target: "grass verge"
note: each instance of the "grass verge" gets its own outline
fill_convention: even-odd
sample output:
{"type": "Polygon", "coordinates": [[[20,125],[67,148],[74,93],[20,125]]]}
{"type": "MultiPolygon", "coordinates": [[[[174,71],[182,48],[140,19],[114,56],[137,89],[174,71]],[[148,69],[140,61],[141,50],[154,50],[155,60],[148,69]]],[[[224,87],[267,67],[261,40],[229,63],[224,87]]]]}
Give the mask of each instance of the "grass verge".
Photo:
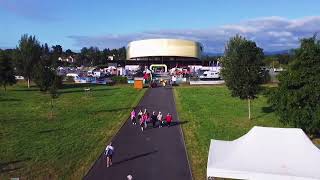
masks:
{"type": "Polygon", "coordinates": [[[28,89],[23,85],[19,84],[8,88],[7,93],[0,89],[0,169],[0,179],[8,179],[12,177],[20,177],[20,179],[81,179],[89,169],[99,155],[102,151],[105,145],[119,129],[128,116],[132,108],[137,104],[144,94],[145,90],[138,91],[127,85],[111,86],[91,86],[91,92],[84,92],[82,85],[68,85],[59,91],[60,95],[54,102],[54,114],[52,119],[50,115],[50,96],[41,92],[35,87],[28,89]]]}
{"type": "Polygon", "coordinates": [[[206,171],[208,152],[211,139],[228,140],[233,140],[247,133],[253,126],[284,127],[284,125],[279,122],[277,117],[267,103],[266,97],[260,95],[257,99],[252,102],[252,113],[253,119],[248,120],[247,102],[231,96],[228,90],[225,86],[205,86],[187,87],[176,87],[174,90],[177,108],[181,121],[189,121],[182,126],[185,139],[189,158],[191,165],[193,176],[196,180],[206,179],[206,171]]]}

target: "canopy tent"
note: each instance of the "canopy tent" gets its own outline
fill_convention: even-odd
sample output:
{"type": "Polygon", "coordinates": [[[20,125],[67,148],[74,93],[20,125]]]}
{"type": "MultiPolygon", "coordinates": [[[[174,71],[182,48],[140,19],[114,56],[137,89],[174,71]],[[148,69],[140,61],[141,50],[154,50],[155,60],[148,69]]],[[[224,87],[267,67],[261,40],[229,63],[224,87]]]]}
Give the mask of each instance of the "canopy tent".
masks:
{"type": "Polygon", "coordinates": [[[207,170],[207,177],[216,177],[240,179],[263,180],[290,180],[311,180],[320,179],[320,150],[315,146],[301,129],[293,128],[281,128],[259,127],[255,126],[245,135],[233,141],[211,140],[208,159],[207,170]]]}

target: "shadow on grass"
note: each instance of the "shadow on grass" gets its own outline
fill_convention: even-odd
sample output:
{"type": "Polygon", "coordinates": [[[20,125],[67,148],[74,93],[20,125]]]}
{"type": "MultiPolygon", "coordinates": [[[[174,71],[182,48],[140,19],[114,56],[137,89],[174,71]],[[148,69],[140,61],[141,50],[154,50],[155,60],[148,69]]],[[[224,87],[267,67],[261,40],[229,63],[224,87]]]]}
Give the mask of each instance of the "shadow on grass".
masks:
{"type": "Polygon", "coordinates": [[[41,91],[37,88],[29,88],[31,89],[25,88],[18,88],[10,90],[11,91],[25,92],[39,91],[39,92],[41,91]]]}
{"type": "Polygon", "coordinates": [[[54,129],[51,129],[39,131],[38,133],[42,134],[45,133],[49,133],[59,131],[64,130],[64,128],[58,128],[54,129]]]}
{"type": "Polygon", "coordinates": [[[266,106],[268,107],[263,107],[261,108],[263,113],[263,114],[260,115],[256,117],[253,117],[253,119],[258,119],[263,117],[269,114],[269,113],[273,113],[274,111],[274,109],[270,106],[266,106]]]}
{"type": "Polygon", "coordinates": [[[21,99],[11,98],[6,98],[0,97],[0,102],[14,102],[23,101],[21,99]]]}
{"type": "MultiPolygon", "coordinates": [[[[88,87],[92,90],[86,92],[84,89],[73,89],[65,90],[61,89],[63,90],[59,92],[59,94],[63,94],[74,93],[83,92],[85,94],[89,94],[91,92],[106,91],[114,90],[119,89],[121,88],[113,88],[97,89],[92,89],[92,87],[88,87]]],[[[84,86],[87,87],[89,86],[84,86]]]]}
{"type": "Polygon", "coordinates": [[[17,160],[6,162],[0,162],[0,174],[3,173],[14,171],[22,168],[24,166],[21,163],[25,162],[30,160],[32,158],[24,158],[26,159],[17,160]]]}
{"type": "Polygon", "coordinates": [[[124,107],[126,108],[121,108],[107,109],[104,110],[92,111],[91,114],[101,113],[108,112],[116,112],[124,110],[133,109],[130,107],[124,107]]]}
{"type": "Polygon", "coordinates": [[[83,88],[92,87],[101,86],[103,85],[91,84],[63,84],[62,88],[60,89],[66,89],[79,88],[83,88]]]}
{"type": "Polygon", "coordinates": [[[153,154],[159,152],[156,150],[155,150],[145,153],[140,154],[132,157],[126,158],[122,160],[115,162],[114,162],[112,166],[114,166],[125,162],[137,159],[143,157],[153,154]]]}
{"type": "Polygon", "coordinates": [[[270,113],[274,112],[274,109],[270,106],[266,107],[262,107],[262,111],[265,113],[270,113]]]}

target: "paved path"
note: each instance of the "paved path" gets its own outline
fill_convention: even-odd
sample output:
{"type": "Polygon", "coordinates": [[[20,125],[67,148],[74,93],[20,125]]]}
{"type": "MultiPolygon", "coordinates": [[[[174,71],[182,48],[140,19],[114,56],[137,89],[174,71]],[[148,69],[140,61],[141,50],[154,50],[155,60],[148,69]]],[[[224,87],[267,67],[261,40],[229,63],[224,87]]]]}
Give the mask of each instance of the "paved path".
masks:
{"type": "MultiPolygon", "coordinates": [[[[175,122],[176,125],[170,127],[152,128],[150,123],[148,129],[142,132],[138,125],[132,125],[128,120],[115,137],[113,141],[113,145],[115,148],[115,154],[113,158],[113,166],[107,168],[104,157],[102,154],[84,178],[85,179],[96,180],[103,179],[114,180],[126,180],[126,176],[129,174],[133,175],[134,180],[191,180],[192,178],[187,158],[180,126],[184,124],[182,123],[175,122]]],[[[142,109],[147,108],[149,112],[156,111],[156,113],[160,110],[164,116],[169,112],[173,117],[173,121],[177,121],[177,115],[172,90],[168,88],[154,88],[147,91],[144,97],[136,109],[142,109]]]]}

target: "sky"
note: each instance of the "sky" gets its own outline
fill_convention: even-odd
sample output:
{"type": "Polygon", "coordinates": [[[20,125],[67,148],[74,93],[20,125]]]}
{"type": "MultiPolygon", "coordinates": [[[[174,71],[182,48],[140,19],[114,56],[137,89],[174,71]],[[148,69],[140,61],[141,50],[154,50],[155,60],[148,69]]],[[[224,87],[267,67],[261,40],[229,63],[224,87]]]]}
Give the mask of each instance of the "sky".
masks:
{"type": "Polygon", "coordinates": [[[101,49],[108,48],[118,48],[127,45],[129,41],[152,38],[178,38],[198,41],[203,44],[205,52],[222,53],[229,38],[238,34],[256,42],[258,46],[269,52],[285,50],[298,47],[300,38],[312,36],[316,33],[320,33],[320,0],[270,0],[266,1],[250,0],[125,0],[75,0],[71,1],[61,0],[50,1],[38,0],[0,0],[0,48],[15,48],[22,34],[35,35],[41,43],[47,43],[51,45],[62,45],[64,50],[69,49],[79,51],[82,47],[96,46],[101,49]]]}

